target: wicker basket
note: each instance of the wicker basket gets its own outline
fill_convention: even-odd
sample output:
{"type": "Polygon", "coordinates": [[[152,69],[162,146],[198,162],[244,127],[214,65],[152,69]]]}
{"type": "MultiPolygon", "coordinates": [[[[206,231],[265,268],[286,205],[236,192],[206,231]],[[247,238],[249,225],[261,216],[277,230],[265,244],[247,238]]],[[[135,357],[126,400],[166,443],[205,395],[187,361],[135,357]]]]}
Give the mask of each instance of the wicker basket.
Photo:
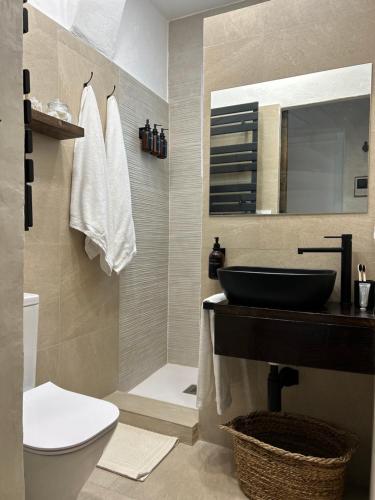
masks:
{"type": "Polygon", "coordinates": [[[343,497],[346,464],[350,461],[357,444],[357,438],[353,435],[319,420],[299,415],[282,413],[257,412],[246,416],[238,417],[229,423],[219,427],[232,434],[234,443],[234,452],[238,478],[241,488],[247,497],[253,500],[339,500],[343,497]]]}

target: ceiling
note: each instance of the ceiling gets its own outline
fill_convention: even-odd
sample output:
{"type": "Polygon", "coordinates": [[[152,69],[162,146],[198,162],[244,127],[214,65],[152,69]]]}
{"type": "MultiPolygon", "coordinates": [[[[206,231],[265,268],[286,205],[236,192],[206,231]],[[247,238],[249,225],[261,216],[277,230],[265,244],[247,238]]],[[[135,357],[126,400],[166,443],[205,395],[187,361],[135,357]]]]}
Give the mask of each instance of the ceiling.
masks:
{"type": "Polygon", "coordinates": [[[172,20],[208,10],[233,4],[239,3],[243,0],[237,0],[233,1],[227,0],[150,0],[158,9],[167,20],[172,20]]]}

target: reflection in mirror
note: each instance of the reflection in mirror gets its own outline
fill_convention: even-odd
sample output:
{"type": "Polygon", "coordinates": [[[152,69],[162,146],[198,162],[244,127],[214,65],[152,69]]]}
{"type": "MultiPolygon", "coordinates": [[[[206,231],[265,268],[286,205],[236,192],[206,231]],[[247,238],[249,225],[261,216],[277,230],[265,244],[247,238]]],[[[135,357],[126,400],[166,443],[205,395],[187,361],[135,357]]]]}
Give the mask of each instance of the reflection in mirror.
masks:
{"type": "Polygon", "coordinates": [[[367,200],[370,102],[372,64],[361,65],[213,92],[211,98],[210,200],[210,215],[259,214],[302,214],[367,213],[367,200]]]}

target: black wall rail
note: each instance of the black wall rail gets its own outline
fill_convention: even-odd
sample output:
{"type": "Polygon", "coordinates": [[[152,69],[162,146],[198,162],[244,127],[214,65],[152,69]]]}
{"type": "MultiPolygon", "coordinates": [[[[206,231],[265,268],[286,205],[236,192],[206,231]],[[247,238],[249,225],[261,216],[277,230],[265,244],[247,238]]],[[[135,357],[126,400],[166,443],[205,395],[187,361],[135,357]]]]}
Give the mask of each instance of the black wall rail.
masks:
{"type": "MultiPolygon", "coordinates": [[[[210,152],[210,170],[211,178],[210,197],[210,213],[216,215],[242,213],[256,213],[256,193],[258,142],[258,118],[259,102],[244,104],[211,109],[211,137],[227,136],[229,134],[243,134],[247,142],[211,147],[210,152]],[[236,174],[249,172],[249,177],[246,182],[215,185],[216,176],[227,174],[236,174]],[[252,136],[249,143],[249,133],[252,136]]],[[[232,139],[234,143],[238,140],[238,136],[232,139]]]]}
{"type": "MultiPolygon", "coordinates": [[[[25,186],[24,217],[24,227],[27,232],[33,225],[32,188],[30,184],[34,181],[34,168],[33,159],[26,157],[33,152],[33,145],[31,125],[32,119],[32,109],[31,102],[27,97],[31,90],[30,83],[30,73],[28,69],[23,69],[23,80],[24,106],[24,122],[25,126],[24,149],[24,164],[25,186]]],[[[23,8],[23,35],[29,32],[28,12],[26,8],[23,8]]],[[[22,3],[26,3],[26,0],[22,3]]]]}

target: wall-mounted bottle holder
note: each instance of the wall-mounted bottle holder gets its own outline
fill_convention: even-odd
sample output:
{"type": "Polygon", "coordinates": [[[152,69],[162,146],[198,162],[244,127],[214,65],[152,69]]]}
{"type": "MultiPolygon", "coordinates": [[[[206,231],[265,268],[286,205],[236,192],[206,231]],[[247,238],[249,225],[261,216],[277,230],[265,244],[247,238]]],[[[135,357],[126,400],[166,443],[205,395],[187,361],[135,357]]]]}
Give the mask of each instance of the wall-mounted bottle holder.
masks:
{"type": "Polygon", "coordinates": [[[142,142],[142,151],[149,153],[153,156],[158,159],[166,159],[168,156],[168,142],[165,133],[168,129],[163,127],[159,124],[154,124],[153,130],[151,128],[150,121],[148,118],[144,127],[139,128],[139,138],[142,142]],[[160,133],[159,132],[158,127],[162,127],[160,133]]]}

